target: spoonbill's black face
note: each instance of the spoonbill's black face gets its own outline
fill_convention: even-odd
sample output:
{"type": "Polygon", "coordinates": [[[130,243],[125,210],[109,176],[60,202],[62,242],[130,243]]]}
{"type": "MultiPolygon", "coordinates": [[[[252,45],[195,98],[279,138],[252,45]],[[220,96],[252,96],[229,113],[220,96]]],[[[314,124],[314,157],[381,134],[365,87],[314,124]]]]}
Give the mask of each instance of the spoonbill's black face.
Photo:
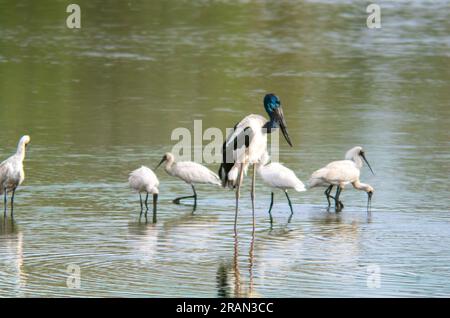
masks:
{"type": "Polygon", "coordinates": [[[370,165],[365,156],[365,153],[362,149],[359,154],[364,161],[365,161],[373,175],[374,175],[374,173],[370,165]]]}
{"type": "Polygon", "coordinates": [[[165,154],[162,159],[156,167],[155,170],[165,161],[167,160],[167,156],[165,154]]]}
{"type": "Polygon", "coordinates": [[[272,94],[267,94],[264,98],[264,106],[266,111],[271,119],[271,123],[274,124],[272,128],[280,127],[281,130],[288,144],[292,147],[292,144],[287,130],[287,126],[281,105],[281,101],[276,95],[272,94]]]}

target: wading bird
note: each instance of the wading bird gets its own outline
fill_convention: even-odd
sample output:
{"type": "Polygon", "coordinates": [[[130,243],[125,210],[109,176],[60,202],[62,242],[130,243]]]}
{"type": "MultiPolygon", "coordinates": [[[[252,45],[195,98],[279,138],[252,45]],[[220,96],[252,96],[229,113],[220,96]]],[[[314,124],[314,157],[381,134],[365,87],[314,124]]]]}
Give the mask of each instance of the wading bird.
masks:
{"type": "Polygon", "coordinates": [[[7,210],[7,196],[8,192],[11,192],[11,217],[13,217],[14,204],[14,200],[15,192],[18,186],[21,185],[24,180],[25,176],[23,165],[23,163],[25,156],[25,152],[26,148],[30,141],[30,137],[28,135],[24,135],[19,141],[16,153],[4,161],[0,165],[0,195],[4,193],[4,215],[6,218],[7,210]]]}
{"type": "Polygon", "coordinates": [[[142,198],[141,193],[146,193],[145,204],[146,211],[145,212],[145,217],[147,220],[148,204],[148,200],[149,194],[153,194],[153,222],[156,223],[157,201],[159,192],[158,188],[159,184],[159,180],[152,170],[145,166],[141,166],[141,167],[131,172],[128,179],[130,188],[139,193],[141,210],[140,215],[140,219],[143,212],[144,207],[142,198]]]}
{"type": "Polygon", "coordinates": [[[367,206],[369,211],[371,200],[374,190],[370,185],[361,183],[359,179],[360,175],[360,169],[362,168],[364,159],[373,175],[373,171],[365,156],[365,153],[362,147],[357,146],[348,151],[345,156],[345,160],[335,161],[330,163],[326,166],[316,171],[312,174],[308,184],[308,188],[319,187],[327,187],[324,193],[328,202],[328,209],[330,206],[330,198],[334,199],[336,212],[341,211],[344,206],[342,202],[339,199],[341,192],[347,184],[351,183],[355,189],[365,191],[368,195],[368,201],[367,206]],[[338,186],[334,197],[330,195],[333,186],[338,186]]]}
{"type": "Polygon", "coordinates": [[[256,174],[255,165],[261,158],[267,149],[267,134],[272,132],[272,130],[279,127],[289,145],[292,147],[282,109],[280,100],[275,94],[266,94],[263,101],[264,107],[270,119],[268,122],[263,116],[252,114],[247,116],[234,126],[234,130],[227,139],[223,145],[222,152],[222,162],[219,170],[219,174],[222,181],[222,186],[235,188],[236,192],[235,217],[235,222],[234,227],[236,232],[238,210],[240,194],[240,189],[243,178],[243,173],[246,174],[249,164],[253,165],[251,193],[253,220],[253,228],[255,225],[255,217],[254,213],[255,199],[255,182],[256,174]]]}
{"type": "MultiPolygon", "coordinates": [[[[264,183],[271,187],[283,190],[287,198],[291,213],[291,217],[293,214],[293,210],[292,206],[291,201],[288,194],[288,189],[293,189],[298,192],[306,191],[304,184],[300,181],[292,170],[288,168],[277,162],[273,162],[269,163],[269,157],[267,151],[263,156],[260,161],[257,165],[257,170],[264,183]]],[[[271,195],[271,201],[269,209],[270,221],[273,221],[271,213],[274,201],[274,193],[272,190],[271,195]]]]}
{"type": "Polygon", "coordinates": [[[195,162],[190,161],[176,162],[174,156],[170,153],[166,153],[156,168],[156,169],[165,161],[165,171],[170,175],[178,178],[182,180],[191,185],[193,192],[193,196],[186,196],[177,198],[173,200],[173,203],[179,204],[182,199],[194,198],[194,210],[197,204],[197,194],[194,185],[200,183],[205,183],[217,185],[221,185],[219,177],[213,172],[204,166],[195,162]]]}

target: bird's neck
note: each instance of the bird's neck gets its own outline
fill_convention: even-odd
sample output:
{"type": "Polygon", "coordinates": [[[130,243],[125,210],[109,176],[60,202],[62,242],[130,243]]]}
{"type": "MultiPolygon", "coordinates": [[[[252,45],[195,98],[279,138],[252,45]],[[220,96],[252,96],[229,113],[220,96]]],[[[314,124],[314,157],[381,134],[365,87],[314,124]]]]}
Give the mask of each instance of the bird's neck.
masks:
{"type": "Polygon", "coordinates": [[[363,183],[362,183],[358,180],[353,183],[354,188],[367,192],[368,192],[368,190],[370,186],[370,185],[363,183]]]}
{"type": "Polygon", "coordinates": [[[172,171],[172,167],[174,164],[174,160],[167,160],[167,161],[165,165],[165,170],[170,173],[171,169],[172,171]]]}
{"type": "Polygon", "coordinates": [[[361,169],[363,165],[362,159],[361,159],[359,155],[355,155],[352,159],[352,160],[355,164],[355,166],[359,169],[361,169]]]}
{"type": "Polygon", "coordinates": [[[274,129],[278,128],[278,124],[277,123],[272,116],[271,116],[269,121],[267,122],[266,123],[263,127],[264,128],[267,130],[267,133],[271,133],[272,131],[272,129],[274,129]]]}
{"type": "Polygon", "coordinates": [[[16,157],[17,156],[23,161],[25,157],[25,151],[26,153],[25,146],[25,145],[21,143],[18,146],[16,153],[16,157]]]}

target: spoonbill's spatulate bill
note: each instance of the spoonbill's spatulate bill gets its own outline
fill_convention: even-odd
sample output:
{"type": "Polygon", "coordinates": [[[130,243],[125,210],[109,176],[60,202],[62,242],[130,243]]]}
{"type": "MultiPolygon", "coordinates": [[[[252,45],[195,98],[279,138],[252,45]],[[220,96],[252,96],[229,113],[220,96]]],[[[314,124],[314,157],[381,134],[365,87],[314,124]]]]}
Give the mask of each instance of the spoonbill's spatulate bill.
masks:
{"type": "Polygon", "coordinates": [[[261,158],[267,149],[267,134],[272,132],[273,129],[280,128],[288,144],[292,146],[282,108],[280,99],[275,94],[266,94],[263,101],[264,107],[270,119],[268,122],[263,116],[252,114],[247,116],[234,126],[234,131],[229,135],[222,148],[222,162],[219,169],[219,174],[222,181],[222,186],[235,188],[236,192],[235,219],[234,227],[236,232],[237,220],[240,192],[244,171],[246,174],[249,164],[253,165],[251,194],[253,219],[253,227],[255,224],[254,212],[255,202],[255,182],[256,172],[255,165],[261,158]]]}
{"type": "MultiPolygon", "coordinates": [[[[269,163],[269,157],[267,153],[265,153],[260,161],[257,165],[258,172],[264,183],[271,187],[283,190],[287,198],[291,213],[291,217],[293,214],[293,209],[287,190],[292,189],[298,192],[307,191],[302,181],[298,179],[294,172],[292,170],[277,162],[273,162],[269,163]]],[[[271,195],[271,201],[269,209],[270,221],[273,221],[271,213],[274,201],[274,193],[272,190],[271,195]]]]}
{"type": "Polygon", "coordinates": [[[208,184],[221,185],[219,177],[213,172],[204,166],[195,162],[189,161],[176,162],[174,156],[170,153],[166,153],[156,168],[157,169],[161,164],[165,162],[165,171],[170,175],[178,178],[182,180],[191,185],[193,192],[193,196],[186,196],[177,198],[172,201],[176,204],[179,204],[181,200],[190,198],[194,198],[194,210],[197,204],[197,195],[194,184],[204,183],[208,184]]]}
{"type": "Polygon", "coordinates": [[[8,192],[11,192],[11,217],[13,217],[14,209],[14,200],[15,192],[18,186],[21,185],[25,178],[25,175],[23,165],[27,145],[29,144],[31,139],[28,135],[24,135],[19,141],[16,153],[4,161],[0,165],[0,195],[3,194],[4,196],[4,215],[6,218],[7,212],[7,196],[8,192]]]}
{"type": "Polygon", "coordinates": [[[370,204],[374,189],[369,185],[360,182],[360,170],[363,165],[363,160],[364,160],[373,174],[373,171],[365,156],[365,153],[362,147],[358,146],[348,150],[345,156],[345,160],[333,161],[323,168],[316,171],[312,174],[308,184],[308,188],[319,187],[327,187],[325,193],[328,203],[328,207],[330,207],[330,198],[334,199],[336,212],[342,211],[343,204],[339,199],[341,192],[347,184],[351,183],[355,189],[365,191],[368,195],[368,209],[370,208],[370,204]],[[333,186],[338,186],[334,197],[330,195],[333,186]]]}
{"type": "Polygon", "coordinates": [[[141,167],[131,172],[128,179],[130,188],[139,193],[141,210],[140,215],[141,218],[144,208],[144,206],[142,198],[141,193],[146,193],[145,204],[145,217],[147,220],[148,204],[148,198],[149,194],[153,194],[153,222],[156,223],[157,203],[159,191],[158,188],[159,184],[159,180],[152,170],[145,166],[141,166],[141,167]]]}

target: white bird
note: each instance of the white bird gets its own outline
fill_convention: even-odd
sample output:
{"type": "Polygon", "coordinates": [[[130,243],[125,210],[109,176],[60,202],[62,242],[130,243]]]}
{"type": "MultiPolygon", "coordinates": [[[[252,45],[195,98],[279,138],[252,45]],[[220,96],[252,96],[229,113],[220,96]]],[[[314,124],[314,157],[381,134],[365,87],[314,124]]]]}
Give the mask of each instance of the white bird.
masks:
{"type": "Polygon", "coordinates": [[[141,167],[131,172],[128,179],[130,188],[139,193],[141,210],[140,217],[142,216],[143,210],[143,203],[141,193],[146,193],[145,204],[146,209],[145,214],[145,218],[147,218],[148,204],[148,198],[149,194],[153,194],[153,222],[156,223],[157,201],[159,192],[158,188],[159,184],[159,180],[152,170],[145,166],[141,166],[141,167]]]}
{"type": "MultiPolygon", "coordinates": [[[[257,170],[264,183],[271,187],[283,190],[285,194],[288,201],[292,217],[293,211],[291,201],[288,195],[288,189],[293,189],[298,192],[306,191],[305,186],[302,181],[298,179],[294,172],[280,163],[274,162],[269,163],[269,157],[267,151],[262,157],[260,161],[257,165],[257,170]]],[[[274,198],[274,193],[272,190],[271,195],[271,201],[269,211],[270,219],[272,224],[272,218],[271,211],[273,206],[274,198]]]]}
{"type": "Polygon", "coordinates": [[[255,217],[254,213],[255,201],[255,184],[256,172],[255,165],[261,158],[267,149],[267,134],[272,132],[272,129],[280,127],[285,138],[289,145],[292,146],[287,130],[287,126],[285,121],[280,99],[275,94],[267,94],[264,98],[264,107],[270,119],[268,122],[263,116],[252,114],[247,116],[235,125],[233,133],[231,133],[223,145],[222,154],[222,162],[219,171],[223,187],[227,186],[236,188],[235,222],[234,226],[236,231],[238,209],[240,194],[240,189],[243,178],[243,173],[246,173],[249,165],[253,164],[253,169],[251,193],[253,220],[253,227],[255,224],[255,217]]]}
{"type": "Polygon", "coordinates": [[[28,135],[24,135],[19,141],[16,153],[4,161],[0,165],[0,195],[4,193],[4,212],[5,218],[7,211],[7,196],[8,192],[12,192],[11,197],[11,217],[13,217],[14,201],[14,197],[17,187],[21,185],[25,178],[25,175],[23,165],[23,160],[24,162],[26,148],[29,143],[31,139],[28,135]]]}
{"type": "Polygon", "coordinates": [[[172,201],[176,204],[179,204],[181,199],[194,198],[194,211],[197,204],[197,194],[195,189],[194,184],[203,183],[218,185],[222,185],[221,184],[219,177],[213,172],[204,166],[195,162],[189,161],[176,162],[174,156],[170,153],[166,153],[156,168],[156,169],[165,161],[165,171],[170,175],[178,178],[182,180],[191,185],[194,194],[191,196],[186,196],[177,198],[172,201]]]}
{"type": "Polygon", "coordinates": [[[308,188],[319,187],[327,187],[325,193],[328,203],[328,209],[330,206],[330,198],[335,199],[335,204],[336,212],[339,212],[344,207],[342,202],[338,199],[342,190],[347,184],[351,183],[355,189],[365,191],[368,195],[368,210],[374,190],[372,186],[360,182],[360,169],[362,168],[364,160],[373,174],[373,171],[365,156],[365,153],[362,147],[356,146],[348,151],[345,156],[345,160],[333,161],[323,168],[316,171],[312,174],[308,184],[308,188]],[[330,195],[333,186],[337,186],[335,197],[330,195]]]}

